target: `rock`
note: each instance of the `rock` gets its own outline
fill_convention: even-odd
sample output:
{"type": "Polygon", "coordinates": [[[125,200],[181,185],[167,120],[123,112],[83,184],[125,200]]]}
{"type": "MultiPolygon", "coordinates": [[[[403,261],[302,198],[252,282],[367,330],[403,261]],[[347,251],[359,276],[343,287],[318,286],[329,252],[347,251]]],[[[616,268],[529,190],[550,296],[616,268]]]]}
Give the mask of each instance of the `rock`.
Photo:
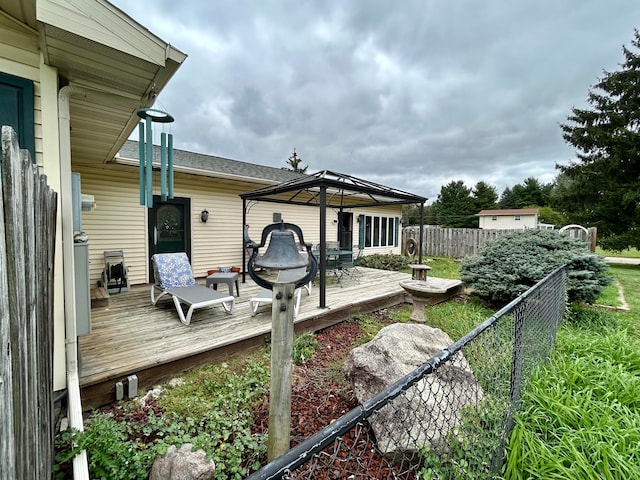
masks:
{"type": "Polygon", "coordinates": [[[149,480],[210,480],[215,475],[215,463],[211,460],[207,460],[204,450],[192,451],[192,444],[186,443],[181,446],[179,450],[174,446],[170,446],[166,454],[156,459],[152,467],[149,480]]]}
{"type": "MultiPolygon", "coordinates": [[[[483,390],[478,383],[470,366],[462,354],[458,353],[450,361],[443,364],[432,374],[428,375],[373,415],[368,420],[374,431],[380,451],[384,454],[392,457],[398,454],[411,454],[425,445],[437,451],[446,451],[446,435],[461,422],[464,407],[477,406],[484,397],[483,390]]],[[[373,340],[352,350],[346,360],[343,369],[346,376],[353,384],[354,393],[361,404],[409,373],[453,343],[450,337],[441,330],[420,324],[398,324],[383,327],[373,340]]]]}

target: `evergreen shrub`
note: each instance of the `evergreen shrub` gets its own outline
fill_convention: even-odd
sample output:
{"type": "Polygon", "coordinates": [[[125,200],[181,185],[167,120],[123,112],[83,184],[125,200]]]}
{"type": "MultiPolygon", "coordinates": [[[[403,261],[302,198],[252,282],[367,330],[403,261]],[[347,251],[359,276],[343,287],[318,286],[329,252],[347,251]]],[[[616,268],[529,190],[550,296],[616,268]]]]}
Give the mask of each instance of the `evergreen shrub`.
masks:
{"type": "Polygon", "coordinates": [[[396,254],[375,254],[371,255],[363,256],[360,261],[360,266],[366,267],[392,271],[400,271],[409,268],[408,266],[412,263],[408,257],[396,254]]]}
{"type": "Polygon", "coordinates": [[[584,242],[552,230],[524,230],[502,236],[486,244],[474,255],[463,259],[460,268],[460,278],[466,286],[472,288],[475,294],[494,304],[504,305],[517,297],[560,266],[567,264],[568,294],[569,302],[578,302],[593,303],[611,279],[607,274],[608,267],[603,256],[590,252],[585,246],[584,242]]]}

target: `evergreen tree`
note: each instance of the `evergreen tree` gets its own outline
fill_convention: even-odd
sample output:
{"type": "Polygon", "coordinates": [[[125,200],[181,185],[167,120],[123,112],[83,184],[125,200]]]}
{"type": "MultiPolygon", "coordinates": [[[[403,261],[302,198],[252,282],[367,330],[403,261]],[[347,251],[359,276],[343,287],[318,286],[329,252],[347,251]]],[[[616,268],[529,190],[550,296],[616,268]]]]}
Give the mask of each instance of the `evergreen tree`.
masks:
{"type": "Polygon", "coordinates": [[[475,204],[476,214],[482,210],[493,209],[497,208],[498,195],[495,187],[486,183],[486,182],[481,181],[476,184],[473,190],[474,206],[475,204]]]}
{"type": "Polygon", "coordinates": [[[444,227],[465,228],[472,228],[478,226],[477,212],[475,207],[471,189],[465,186],[462,180],[457,181],[452,181],[448,184],[442,187],[437,199],[433,206],[434,213],[438,224],[444,227]]]}
{"type": "Polygon", "coordinates": [[[307,170],[308,166],[303,167],[301,166],[302,158],[298,157],[294,146],[292,155],[288,158],[287,163],[290,167],[285,167],[282,169],[288,170],[299,173],[305,174],[307,170]]]}
{"type": "Polygon", "coordinates": [[[499,208],[504,209],[510,209],[517,208],[515,202],[512,190],[507,186],[502,193],[499,200],[498,204],[499,208]]]}
{"type": "Polygon", "coordinates": [[[516,184],[512,189],[514,208],[528,208],[533,206],[540,207],[547,205],[547,199],[551,186],[542,185],[535,177],[529,177],[521,184],[516,184]]]}
{"type": "Polygon", "coordinates": [[[563,192],[562,203],[573,207],[572,217],[585,226],[597,226],[599,241],[605,248],[620,250],[630,247],[640,248],[640,209],[638,205],[640,198],[640,56],[637,52],[640,47],[640,33],[636,29],[632,42],[635,52],[623,46],[624,61],[619,71],[609,72],[605,71],[602,78],[589,90],[588,101],[590,108],[573,108],[571,115],[567,116],[568,123],[561,125],[564,140],[575,148],[578,160],[567,165],[557,167],[572,180],[570,187],[563,192]]]}

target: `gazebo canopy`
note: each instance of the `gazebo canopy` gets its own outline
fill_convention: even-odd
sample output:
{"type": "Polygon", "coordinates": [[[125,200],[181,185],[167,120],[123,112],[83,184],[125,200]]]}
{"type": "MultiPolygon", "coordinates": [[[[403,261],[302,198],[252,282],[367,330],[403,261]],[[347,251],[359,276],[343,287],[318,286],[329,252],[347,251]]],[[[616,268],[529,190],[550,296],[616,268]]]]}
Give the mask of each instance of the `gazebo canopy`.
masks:
{"type": "Polygon", "coordinates": [[[424,204],[427,198],[399,190],[345,174],[324,170],[311,175],[305,175],[295,179],[275,185],[264,187],[244,193],[239,196],[245,200],[251,200],[303,205],[313,205],[320,206],[321,189],[326,189],[326,207],[337,208],[350,206],[365,207],[401,204],[424,204]]]}
{"type": "MultiPolygon", "coordinates": [[[[259,201],[319,207],[320,255],[319,261],[320,283],[320,308],[326,308],[326,208],[343,209],[408,204],[420,204],[421,211],[419,257],[419,263],[422,259],[422,226],[424,204],[428,198],[389,187],[345,174],[324,170],[311,175],[303,175],[299,177],[276,185],[264,187],[240,194],[243,201],[243,226],[246,222],[247,202],[259,201]]],[[[243,255],[243,264],[246,264],[246,251],[243,255]]]]}

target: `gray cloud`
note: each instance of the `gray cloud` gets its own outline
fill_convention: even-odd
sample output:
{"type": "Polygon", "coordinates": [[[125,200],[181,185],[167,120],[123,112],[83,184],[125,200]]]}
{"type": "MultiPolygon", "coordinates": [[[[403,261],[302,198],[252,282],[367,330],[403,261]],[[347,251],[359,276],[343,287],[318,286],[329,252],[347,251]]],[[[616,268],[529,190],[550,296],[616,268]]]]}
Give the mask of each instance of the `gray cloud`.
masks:
{"type": "Polygon", "coordinates": [[[178,4],[173,1],[112,0],[115,4],[163,39],[190,55],[160,97],[158,104],[177,118],[172,127],[176,147],[282,168],[294,147],[310,171],[328,169],[351,174],[435,199],[441,187],[452,180],[464,180],[469,187],[482,180],[497,187],[499,192],[532,176],[546,183],[556,176],[555,164],[571,161],[574,152],[562,141],[559,127],[574,106],[584,106],[589,89],[606,70],[616,70],[622,59],[621,46],[630,44],[640,11],[638,0],[556,0],[489,2],[435,0],[392,2],[385,0],[296,2],[292,0],[243,2],[184,0],[178,4]]]}

